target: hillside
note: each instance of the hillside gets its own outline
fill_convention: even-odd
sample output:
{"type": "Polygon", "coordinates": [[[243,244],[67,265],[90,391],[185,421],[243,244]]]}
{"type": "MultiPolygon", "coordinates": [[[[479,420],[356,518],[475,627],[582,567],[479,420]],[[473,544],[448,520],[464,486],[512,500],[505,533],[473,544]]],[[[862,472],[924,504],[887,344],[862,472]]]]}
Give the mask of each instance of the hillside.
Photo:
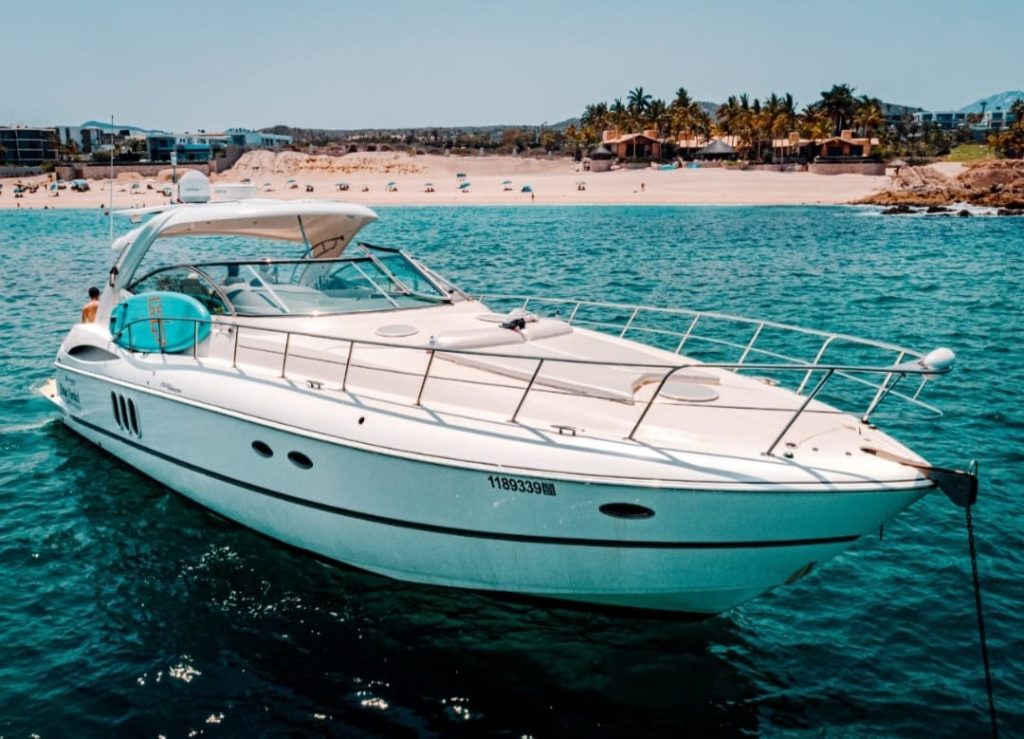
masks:
{"type": "Polygon", "coordinates": [[[984,104],[985,110],[992,111],[999,109],[1008,110],[1013,103],[1018,99],[1024,99],[1024,91],[1020,90],[1014,90],[994,94],[976,101],[968,105],[961,108],[959,112],[970,113],[981,113],[984,104]]]}

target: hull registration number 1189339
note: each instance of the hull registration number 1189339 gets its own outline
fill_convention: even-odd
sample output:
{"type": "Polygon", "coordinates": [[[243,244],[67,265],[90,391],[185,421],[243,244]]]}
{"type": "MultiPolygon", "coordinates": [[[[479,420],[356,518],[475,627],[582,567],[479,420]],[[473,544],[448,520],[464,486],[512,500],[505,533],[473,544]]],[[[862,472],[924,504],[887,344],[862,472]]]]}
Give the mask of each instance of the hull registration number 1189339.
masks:
{"type": "Polygon", "coordinates": [[[487,478],[492,488],[510,491],[534,494],[553,496],[557,495],[554,483],[535,481],[495,475],[489,475],[487,478]]]}

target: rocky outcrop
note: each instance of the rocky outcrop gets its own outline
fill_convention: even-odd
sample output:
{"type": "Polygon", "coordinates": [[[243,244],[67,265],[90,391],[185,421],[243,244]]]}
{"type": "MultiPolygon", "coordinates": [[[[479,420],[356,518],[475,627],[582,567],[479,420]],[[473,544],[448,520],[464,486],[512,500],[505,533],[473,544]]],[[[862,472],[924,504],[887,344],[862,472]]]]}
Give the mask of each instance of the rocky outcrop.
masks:
{"type": "Polygon", "coordinates": [[[871,194],[858,203],[892,206],[938,207],[961,203],[1000,208],[1009,216],[1024,209],[1024,160],[999,160],[974,163],[952,179],[931,167],[901,167],[893,177],[889,188],[871,194]]]}

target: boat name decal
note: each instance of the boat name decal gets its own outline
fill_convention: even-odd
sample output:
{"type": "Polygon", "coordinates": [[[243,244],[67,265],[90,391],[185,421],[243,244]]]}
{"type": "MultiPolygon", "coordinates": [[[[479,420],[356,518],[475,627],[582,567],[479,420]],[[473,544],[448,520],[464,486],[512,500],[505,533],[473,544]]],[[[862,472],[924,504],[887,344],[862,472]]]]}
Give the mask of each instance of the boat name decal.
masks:
{"type": "Polygon", "coordinates": [[[557,495],[554,483],[542,482],[502,476],[493,475],[489,475],[488,478],[491,488],[533,494],[552,496],[557,495]]]}
{"type": "Polygon", "coordinates": [[[81,410],[81,404],[75,380],[73,378],[61,376],[58,380],[57,384],[59,396],[69,405],[77,409],[81,410]]]}
{"type": "Polygon", "coordinates": [[[160,387],[161,387],[172,393],[181,394],[181,389],[174,386],[168,382],[164,381],[160,383],[160,387]]]}

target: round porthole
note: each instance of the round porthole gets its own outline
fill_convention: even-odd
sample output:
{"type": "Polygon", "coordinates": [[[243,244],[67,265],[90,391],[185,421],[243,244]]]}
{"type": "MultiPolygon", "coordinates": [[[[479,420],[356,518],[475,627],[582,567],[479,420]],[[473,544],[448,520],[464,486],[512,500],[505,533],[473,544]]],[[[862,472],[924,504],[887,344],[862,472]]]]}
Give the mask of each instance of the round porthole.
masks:
{"type": "Polygon", "coordinates": [[[644,519],[653,517],[655,513],[653,510],[643,506],[629,503],[608,503],[599,507],[600,512],[611,517],[626,519],[644,519]]]}
{"type": "Polygon", "coordinates": [[[309,469],[314,465],[310,458],[301,452],[292,451],[288,453],[288,459],[299,468],[304,469],[309,469]]]}
{"type": "Polygon", "coordinates": [[[273,456],[273,451],[269,446],[269,445],[262,441],[256,440],[251,445],[253,450],[262,457],[269,458],[273,456]]]}

